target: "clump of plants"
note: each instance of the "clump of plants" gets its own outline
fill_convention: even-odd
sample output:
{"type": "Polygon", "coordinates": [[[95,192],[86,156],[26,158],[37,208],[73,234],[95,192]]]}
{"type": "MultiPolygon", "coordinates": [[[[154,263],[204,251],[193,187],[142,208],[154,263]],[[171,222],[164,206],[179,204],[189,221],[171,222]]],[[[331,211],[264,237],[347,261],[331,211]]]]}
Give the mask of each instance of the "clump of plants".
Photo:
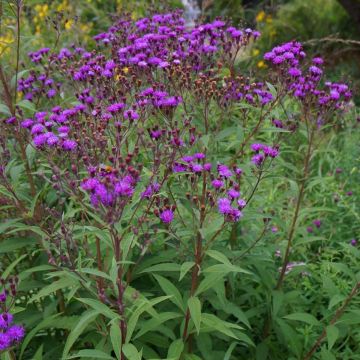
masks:
{"type": "Polygon", "coordinates": [[[36,357],[116,359],[168,359],[309,358],[318,351],[329,353],[344,331],[351,337],[351,326],[341,332],[335,326],[359,290],[359,283],[355,281],[330,318],[319,305],[320,298],[306,301],[306,281],[317,283],[299,246],[315,252],[303,229],[312,224],[310,234],[323,226],[325,207],[309,209],[311,188],[315,179],[314,166],[323,143],[346,116],[351,118],[351,92],[347,84],[324,81],[322,57],[308,59],[300,43],[293,41],[276,47],[263,56],[268,65],[267,82],[247,75],[237,64],[238,54],[259,38],[260,32],[250,29],[238,29],[219,19],[187,29],[180,10],[133,20],[127,16],[118,19],[107,31],[95,36],[96,48],[92,50],[73,45],[56,50],[44,48],[28,53],[31,64],[18,78],[14,85],[7,81],[5,70],[1,67],[5,115],[1,123],[1,171],[2,241],[9,247],[8,255],[2,264],[7,273],[18,272],[17,306],[17,334],[2,350],[23,359],[36,357]],[[16,101],[17,97],[20,92],[24,100],[16,101]],[[326,336],[329,345],[322,345],[326,336]]]}

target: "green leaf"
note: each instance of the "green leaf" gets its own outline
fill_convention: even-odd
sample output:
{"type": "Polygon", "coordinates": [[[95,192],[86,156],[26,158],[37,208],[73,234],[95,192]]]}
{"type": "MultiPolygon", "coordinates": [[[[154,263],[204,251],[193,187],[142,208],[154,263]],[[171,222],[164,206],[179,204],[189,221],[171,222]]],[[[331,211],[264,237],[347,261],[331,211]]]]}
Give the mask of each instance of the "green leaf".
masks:
{"type": "Polygon", "coordinates": [[[23,110],[29,110],[27,111],[31,113],[31,115],[36,111],[35,104],[31,102],[28,100],[22,100],[18,102],[17,106],[18,106],[23,110]]]}
{"type": "Polygon", "coordinates": [[[39,331],[45,328],[51,327],[56,323],[57,319],[58,318],[59,318],[61,314],[55,314],[42,320],[40,323],[27,334],[21,346],[20,359],[21,359],[24,352],[27,346],[33,338],[37,333],[39,331]]]}
{"type": "Polygon", "coordinates": [[[152,272],[160,271],[169,272],[175,272],[180,270],[180,265],[175,263],[161,263],[150,267],[142,271],[141,273],[152,272]]]}
{"type": "Polygon", "coordinates": [[[115,359],[111,356],[102,351],[94,349],[83,349],[85,350],[81,350],[77,353],[66,358],[66,359],[85,358],[92,358],[97,360],[98,359],[112,360],[115,359]]]}
{"type": "Polygon", "coordinates": [[[232,342],[225,354],[224,359],[222,360],[230,360],[231,355],[233,351],[238,343],[236,342],[232,342]]]}
{"type": "Polygon", "coordinates": [[[99,314],[99,311],[95,310],[90,310],[88,311],[83,313],[79,321],[78,322],[71,331],[66,340],[66,341],[63,352],[63,358],[66,358],[73,345],[83,332],[89,324],[91,324],[96,318],[99,314]]]}
{"type": "Polygon", "coordinates": [[[172,296],[168,299],[172,302],[177,306],[184,312],[185,312],[184,306],[183,302],[182,297],[178,289],[170,281],[163,277],[159,275],[154,275],[155,278],[158,282],[161,288],[165,293],[167,295],[168,295],[172,296]]]}
{"type": "Polygon", "coordinates": [[[89,298],[78,298],[76,299],[88,305],[92,308],[98,311],[98,312],[112,320],[113,319],[120,319],[120,316],[112,310],[106,305],[98,300],[89,298]]]}
{"type": "Polygon", "coordinates": [[[8,107],[4,104],[0,104],[0,113],[7,115],[7,116],[11,116],[11,113],[8,107]]]}
{"type": "Polygon", "coordinates": [[[177,339],[171,344],[168,350],[167,357],[168,358],[173,358],[177,360],[180,359],[182,353],[184,349],[184,343],[182,339],[177,339]]]}
{"type": "Polygon", "coordinates": [[[326,333],[328,344],[328,350],[331,350],[339,336],[339,332],[338,328],[334,325],[330,325],[326,327],[326,333]]]}
{"type": "Polygon", "coordinates": [[[58,280],[43,288],[29,300],[29,303],[31,303],[38,300],[43,297],[48,296],[53,293],[60,289],[68,288],[69,287],[73,285],[74,285],[74,280],[67,277],[63,277],[65,278],[61,278],[58,280]]]}
{"type": "Polygon", "coordinates": [[[8,238],[0,242],[0,254],[4,253],[11,252],[24,247],[33,245],[37,243],[36,239],[32,237],[27,237],[25,238],[8,238]]]}
{"type": "Polygon", "coordinates": [[[195,264],[195,262],[185,262],[181,265],[180,272],[179,280],[180,282],[187,273],[195,264]]]}
{"type": "Polygon", "coordinates": [[[282,307],[284,299],[284,295],[282,291],[278,291],[274,290],[272,300],[273,300],[273,304],[272,309],[273,307],[273,317],[277,317],[279,311],[282,307]]]}
{"type": "Polygon", "coordinates": [[[306,324],[317,326],[315,325],[320,325],[320,323],[313,315],[305,313],[295,313],[282,317],[291,320],[299,321],[301,322],[308,323],[306,324]]]}
{"type": "Polygon", "coordinates": [[[126,356],[128,360],[141,360],[142,358],[142,354],[138,352],[138,351],[134,345],[129,343],[123,346],[123,352],[125,356],[126,356]]]}
{"type": "Polygon", "coordinates": [[[200,333],[201,317],[201,303],[198,297],[195,297],[193,296],[188,299],[188,305],[191,317],[192,321],[193,320],[196,330],[198,334],[200,333]]]}
{"type": "Polygon", "coordinates": [[[198,288],[195,294],[197,296],[201,294],[203,292],[211,288],[215,284],[226,275],[222,272],[215,272],[213,273],[209,273],[205,274],[204,278],[200,283],[198,288]]]}
{"type": "Polygon", "coordinates": [[[121,332],[118,321],[114,321],[111,325],[110,330],[110,337],[113,349],[115,353],[118,360],[120,360],[121,359],[120,348],[122,341],[121,332]]]}

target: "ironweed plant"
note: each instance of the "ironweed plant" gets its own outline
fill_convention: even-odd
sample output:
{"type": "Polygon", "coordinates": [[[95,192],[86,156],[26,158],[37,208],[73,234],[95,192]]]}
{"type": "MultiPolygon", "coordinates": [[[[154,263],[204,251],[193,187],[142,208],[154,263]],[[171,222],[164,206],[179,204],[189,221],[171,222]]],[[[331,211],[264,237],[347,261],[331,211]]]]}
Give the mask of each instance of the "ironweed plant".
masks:
{"type": "MultiPolygon", "coordinates": [[[[333,348],[340,352],[345,340],[356,354],[360,332],[344,320],[360,287],[355,275],[340,260],[337,267],[352,279],[344,279],[341,293],[335,283],[337,276],[319,258],[329,256],[328,231],[320,234],[333,207],[321,203],[313,189],[321,183],[315,170],[325,145],[336,135],[340,137],[345,117],[351,117],[351,92],[347,84],[324,81],[323,58],[308,59],[301,44],[294,41],[276,47],[263,56],[268,66],[267,81],[248,76],[238,63],[242,53],[261,35],[253,29],[238,29],[219,19],[187,29],[179,11],[133,20],[125,14],[106,31],[94,37],[96,49],[90,51],[72,44],[57,51],[44,47],[28,54],[31,64],[17,75],[17,81],[8,81],[8,69],[1,65],[0,78],[3,88],[1,132],[1,245],[4,286],[8,280],[11,290],[1,294],[0,348],[5,359],[69,359],[73,358],[114,359],[309,359],[313,356],[331,359],[333,348]],[[326,294],[312,290],[326,283],[332,295],[328,309],[326,294]],[[18,298],[14,311],[18,325],[11,325],[15,294],[18,298]],[[328,275],[323,277],[313,269],[322,266],[328,275]],[[8,278],[11,271],[18,274],[17,279],[8,278]]],[[[355,242],[337,251],[340,258],[360,257],[355,242]]]]}

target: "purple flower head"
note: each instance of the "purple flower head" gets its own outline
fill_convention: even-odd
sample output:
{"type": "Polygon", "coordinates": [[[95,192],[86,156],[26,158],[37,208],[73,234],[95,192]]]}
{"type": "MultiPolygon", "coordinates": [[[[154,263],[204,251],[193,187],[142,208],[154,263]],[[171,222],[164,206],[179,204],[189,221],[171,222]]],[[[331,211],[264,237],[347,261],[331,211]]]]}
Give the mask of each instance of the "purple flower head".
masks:
{"type": "Polygon", "coordinates": [[[77,145],[77,143],[75,141],[71,140],[65,140],[62,145],[63,149],[67,151],[72,151],[76,149],[77,145]]]}
{"type": "Polygon", "coordinates": [[[184,165],[179,163],[175,163],[173,167],[173,171],[174,173],[185,172],[187,169],[188,168],[184,165]]]}
{"type": "Polygon", "coordinates": [[[284,126],[281,120],[275,119],[272,120],[273,125],[277,128],[283,128],[284,126]]]}
{"type": "Polygon", "coordinates": [[[159,216],[162,222],[166,224],[168,224],[172,222],[174,217],[174,215],[173,211],[169,209],[166,209],[162,211],[159,216]]]}
{"type": "Polygon", "coordinates": [[[218,164],[217,166],[217,170],[220,176],[227,178],[231,177],[233,175],[232,173],[227,166],[222,164],[218,164]]]}
{"type": "Polygon", "coordinates": [[[313,65],[314,66],[310,66],[309,70],[312,75],[318,76],[322,75],[322,73],[323,71],[319,68],[318,67],[313,65]]]}
{"type": "Polygon", "coordinates": [[[278,230],[277,226],[272,226],[271,231],[274,233],[278,232],[278,230]]]}
{"type": "Polygon", "coordinates": [[[224,182],[223,181],[219,179],[216,179],[212,181],[212,185],[215,189],[219,189],[223,187],[224,186],[224,182]]]}
{"type": "Polygon", "coordinates": [[[257,154],[253,156],[251,160],[253,164],[257,165],[255,166],[260,166],[263,162],[265,159],[264,155],[262,154],[257,154]]]}
{"type": "Polygon", "coordinates": [[[1,293],[0,294],[0,303],[4,303],[6,301],[7,297],[6,291],[5,290],[1,293]]]}
{"type": "Polygon", "coordinates": [[[31,127],[34,123],[35,122],[31,119],[25,119],[25,120],[21,122],[21,127],[26,128],[27,128],[31,127]]]}
{"type": "Polygon", "coordinates": [[[294,68],[291,68],[288,70],[288,74],[293,77],[297,77],[301,76],[302,73],[300,69],[293,67],[294,68]]]}
{"type": "Polygon", "coordinates": [[[59,138],[54,134],[50,133],[53,135],[50,135],[47,139],[47,143],[49,146],[53,146],[57,144],[59,142],[59,138]]]}
{"type": "Polygon", "coordinates": [[[56,94],[56,90],[54,89],[50,89],[49,91],[48,89],[47,96],[49,98],[53,98],[56,94]]]}
{"type": "Polygon", "coordinates": [[[7,334],[10,338],[13,341],[18,342],[22,340],[25,334],[25,330],[23,326],[19,325],[13,325],[7,330],[7,334]]]}
{"type": "Polygon", "coordinates": [[[229,215],[228,217],[227,215],[227,220],[232,222],[236,222],[240,220],[239,219],[243,216],[242,212],[238,209],[232,209],[232,210],[229,215]]]}
{"type": "Polygon", "coordinates": [[[191,167],[192,171],[196,173],[201,173],[203,170],[203,166],[200,164],[194,163],[196,164],[192,164],[191,167]]]}
{"type": "Polygon", "coordinates": [[[7,313],[5,312],[0,315],[0,329],[7,329],[11,324],[13,320],[13,315],[11,313],[7,313]]]}
{"type": "Polygon", "coordinates": [[[312,59],[312,62],[316,65],[322,65],[324,63],[323,59],[319,57],[316,57],[312,59]]]}
{"type": "Polygon", "coordinates": [[[356,246],[357,244],[357,240],[356,239],[352,239],[350,242],[350,243],[352,246],[356,246]]]}
{"type": "Polygon", "coordinates": [[[108,105],[107,111],[110,113],[114,113],[118,112],[124,108],[125,106],[125,104],[123,103],[115,103],[113,104],[109,106],[108,105]]]}
{"type": "Polygon", "coordinates": [[[239,199],[238,198],[237,203],[240,209],[243,209],[246,205],[247,204],[245,199],[239,199]]]}
{"type": "Polygon", "coordinates": [[[139,119],[139,115],[136,111],[132,110],[128,110],[124,112],[124,118],[126,119],[133,120],[131,121],[137,120],[139,119]]]}
{"type": "Polygon", "coordinates": [[[41,147],[46,143],[48,138],[46,134],[42,134],[38,135],[33,138],[33,142],[36,148],[40,148],[41,147]]]}
{"type": "Polygon", "coordinates": [[[231,213],[233,209],[231,206],[231,200],[227,198],[222,198],[218,199],[218,209],[220,213],[226,215],[231,213]]]}
{"type": "Polygon", "coordinates": [[[134,190],[130,182],[125,179],[124,179],[120,181],[115,185],[115,193],[116,193],[121,196],[130,197],[133,195],[134,191],[134,190]]]}
{"type": "Polygon", "coordinates": [[[198,159],[198,160],[202,159],[206,159],[204,158],[206,157],[204,153],[195,153],[193,157],[195,158],[193,159],[198,159]]]}
{"type": "Polygon", "coordinates": [[[313,229],[310,225],[309,227],[306,228],[308,229],[306,229],[308,233],[313,233],[313,229]]]}
{"type": "Polygon", "coordinates": [[[232,189],[229,189],[227,193],[228,193],[228,196],[232,199],[238,198],[240,196],[240,192],[234,189],[235,188],[230,188],[232,189]]]}
{"type": "Polygon", "coordinates": [[[263,149],[264,145],[259,143],[255,143],[251,145],[251,150],[257,153],[263,149]]]}
{"type": "Polygon", "coordinates": [[[31,134],[37,134],[42,133],[45,129],[46,128],[42,125],[40,124],[36,124],[32,127],[31,132],[31,134]]]}
{"type": "Polygon", "coordinates": [[[12,343],[10,336],[6,333],[0,333],[0,351],[4,351],[5,350],[11,346],[11,341],[12,343]]]}
{"type": "Polygon", "coordinates": [[[203,167],[205,171],[211,171],[212,167],[212,164],[210,163],[205,163],[203,167]]]}
{"type": "Polygon", "coordinates": [[[313,222],[314,225],[318,228],[322,227],[321,226],[321,222],[322,223],[320,219],[315,219],[313,222]]]}

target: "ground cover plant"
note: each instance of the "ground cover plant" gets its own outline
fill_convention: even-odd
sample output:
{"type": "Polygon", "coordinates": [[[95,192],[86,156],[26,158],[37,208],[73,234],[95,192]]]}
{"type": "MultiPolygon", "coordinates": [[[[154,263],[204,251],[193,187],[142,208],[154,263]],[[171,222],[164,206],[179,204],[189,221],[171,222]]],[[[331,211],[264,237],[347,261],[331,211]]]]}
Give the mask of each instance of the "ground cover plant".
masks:
{"type": "MultiPolygon", "coordinates": [[[[358,119],[350,84],[326,80],[326,58],[307,56],[302,44],[294,40],[275,47],[262,55],[267,68],[259,81],[256,72],[244,67],[241,58],[262,35],[255,29],[234,27],[230,22],[219,19],[187,29],[181,10],[135,18],[125,13],[115,19],[110,28],[94,36],[89,49],[74,42],[35,49],[22,58],[21,48],[15,48],[15,74],[5,62],[0,67],[1,96],[0,176],[1,236],[0,350],[2,359],[206,359],[360,359],[359,336],[359,210],[357,205],[359,176],[358,119]]],[[[21,2],[15,2],[13,10],[21,15],[21,2]]],[[[20,43],[20,16],[15,29],[20,43]]]]}

